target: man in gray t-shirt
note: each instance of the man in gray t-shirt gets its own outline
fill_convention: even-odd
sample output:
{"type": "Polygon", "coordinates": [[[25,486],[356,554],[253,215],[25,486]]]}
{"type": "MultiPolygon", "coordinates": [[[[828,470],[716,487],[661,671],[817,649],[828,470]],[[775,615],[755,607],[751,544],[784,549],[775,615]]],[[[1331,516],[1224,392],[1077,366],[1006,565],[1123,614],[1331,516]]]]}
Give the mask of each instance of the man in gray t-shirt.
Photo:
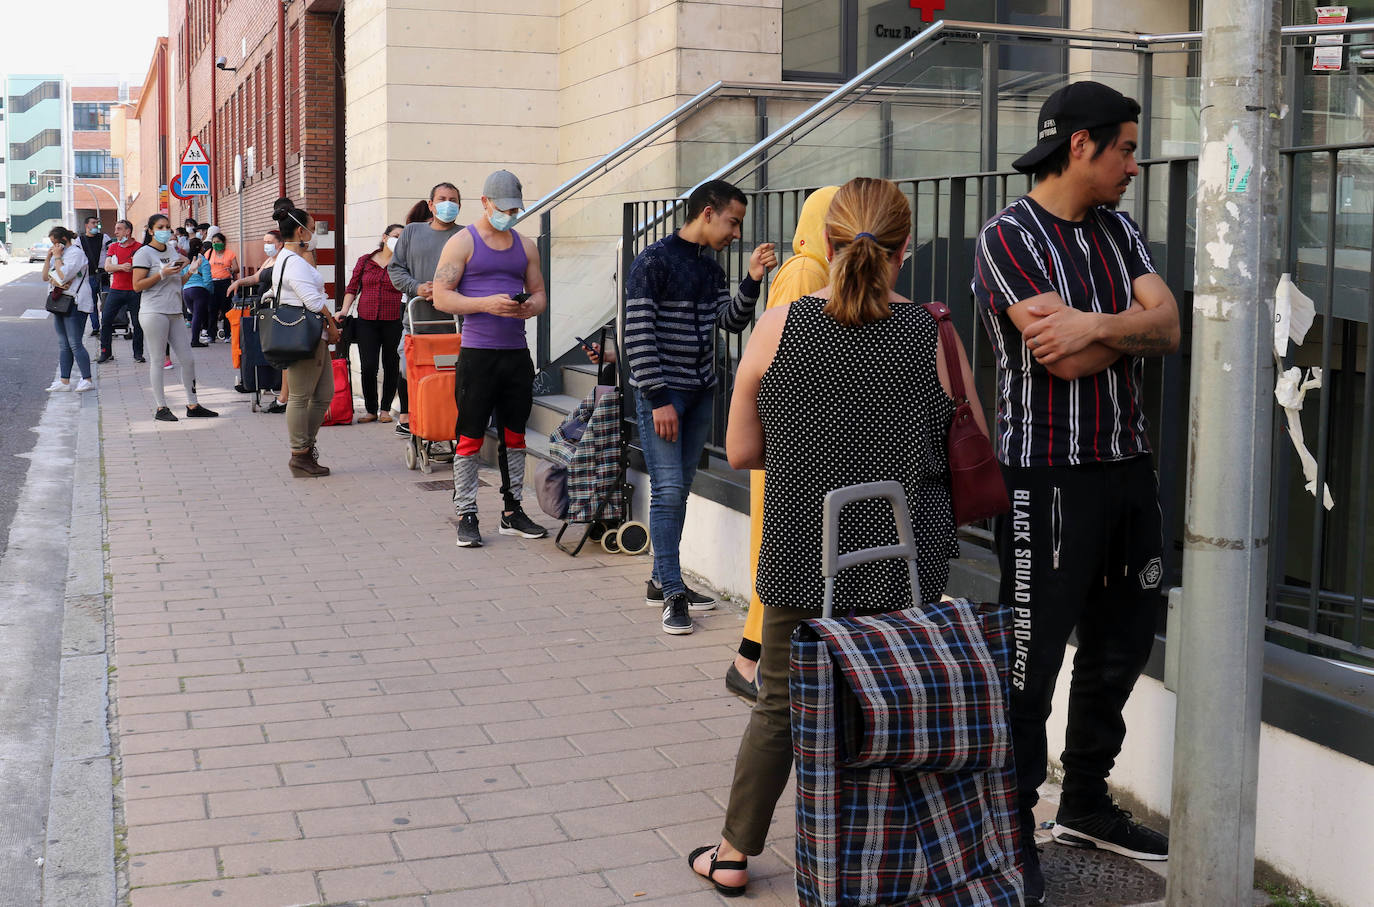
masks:
{"type": "MultiPolygon", "coordinates": [[[[441,182],[432,189],[429,202],[432,219],[427,223],[415,223],[406,226],[393,251],[393,257],[387,269],[394,287],[408,297],[425,300],[416,305],[417,314],[422,321],[448,321],[453,317],[440,312],[432,306],[433,292],[432,280],[444,245],[461,227],[456,223],[462,199],[458,190],[452,183],[441,182]]],[[[446,329],[427,324],[417,331],[410,325],[408,313],[405,320],[413,333],[431,333],[446,329]]]]}

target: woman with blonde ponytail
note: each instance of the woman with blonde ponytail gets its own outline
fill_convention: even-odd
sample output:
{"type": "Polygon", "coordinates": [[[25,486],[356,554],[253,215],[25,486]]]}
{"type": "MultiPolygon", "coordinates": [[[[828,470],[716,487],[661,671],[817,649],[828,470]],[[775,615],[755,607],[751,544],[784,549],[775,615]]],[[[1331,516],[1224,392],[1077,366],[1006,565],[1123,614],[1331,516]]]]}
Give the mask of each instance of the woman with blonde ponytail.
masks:
{"type": "MultiPolygon", "coordinates": [[[[765,469],[763,535],[755,583],[764,608],[758,699],[740,745],[721,842],[694,850],[688,863],[724,896],[742,895],[747,881],[747,856],[761,853],[776,804],[788,780],[792,761],[788,684],[791,634],[803,620],[819,616],[824,596],[821,550],[822,505],[828,491],[860,483],[894,480],[903,484],[917,537],[921,598],[938,600],[949,576],[948,560],[958,556],[950,492],[946,440],[954,411],[934,317],[893,289],[910,237],[910,210],[904,195],[891,181],[858,178],[839,189],[824,221],[831,285],[788,305],[768,310],[757,323],[736,376],[727,435],[727,454],[734,469],[765,469]]],[[[913,596],[904,564],[888,560],[842,572],[835,586],[835,612],[870,614],[909,608],[913,596]]],[[[847,506],[840,525],[842,551],[897,544],[889,505],[874,500],[847,506]]],[[[966,389],[974,384],[961,346],[959,360],[966,389]]],[[[981,428],[981,408],[969,393],[981,428]]]]}

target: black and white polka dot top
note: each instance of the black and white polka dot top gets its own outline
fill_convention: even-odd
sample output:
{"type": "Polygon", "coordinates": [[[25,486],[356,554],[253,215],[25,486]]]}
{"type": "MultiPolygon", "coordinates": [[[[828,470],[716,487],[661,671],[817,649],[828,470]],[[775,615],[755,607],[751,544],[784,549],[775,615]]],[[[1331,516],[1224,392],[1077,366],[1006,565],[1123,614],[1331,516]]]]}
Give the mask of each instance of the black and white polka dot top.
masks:
{"type": "MultiPolygon", "coordinates": [[[[821,611],[823,602],[822,551],[822,511],[824,496],[833,489],[868,482],[897,479],[905,487],[919,549],[918,572],[924,601],[939,599],[949,577],[948,559],[959,556],[952,513],[946,443],[955,406],[940,385],[936,369],[938,331],[934,319],[919,304],[893,304],[890,317],[862,326],[843,326],[824,313],[825,300],[805,296],[791,305],[774,360],[762,376],[758,405],[765,437],[766,477],[762,542],[757,572],[757,590],[763,604],[821,611]]],[[[835,613],[891,611],[911,604],[910,584],[904,563],[889,560],[844,570],[836,583],[835,613]]],[[[898,543],[890,505],[880,500],[846,506],[839,526],[842,552],[898,543]]]]}

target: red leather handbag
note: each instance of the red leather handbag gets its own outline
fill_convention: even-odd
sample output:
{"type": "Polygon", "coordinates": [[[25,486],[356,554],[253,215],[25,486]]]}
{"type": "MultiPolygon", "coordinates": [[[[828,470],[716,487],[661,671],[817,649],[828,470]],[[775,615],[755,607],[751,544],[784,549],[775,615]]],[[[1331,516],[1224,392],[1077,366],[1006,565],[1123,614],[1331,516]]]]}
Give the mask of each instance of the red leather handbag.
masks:
{"type": "Polygon", "coordinates": [[[958,352],[959,342],[953,327],[948,306],[941,302],[932,302],[923,305],[936,321],[945,358],[952,396],[957,406],[951,423],[947,444],[953,513],[956,526],[962,526],[1005,513],[1011,508],[1004,480],[991,443],[975,421],[973,411],[965,390],[958,352]]]}

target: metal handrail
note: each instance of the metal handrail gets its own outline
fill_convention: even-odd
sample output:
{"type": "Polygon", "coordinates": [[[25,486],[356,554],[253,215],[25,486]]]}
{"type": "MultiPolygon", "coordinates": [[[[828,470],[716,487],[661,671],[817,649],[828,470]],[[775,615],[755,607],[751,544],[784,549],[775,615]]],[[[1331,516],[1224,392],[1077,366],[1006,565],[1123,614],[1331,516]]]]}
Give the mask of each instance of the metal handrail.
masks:
{"type": "Polygon", "coordinates": [[[805,94],[831,90],[833,86],[828,83],[800,82],[742,82],[721,80],[714,83],[547,193],[519,214],[515,223],[529,219],[536,214],[556,207],[585,185],[617,166],[621,159],[637,150],[638,146],[650,144],[671,126],[715,100],[718,95],[748,97],[782,93],[805,94]]]}
{"type": "MultiPolygon", "coordinates": [[[[1185,43],[1203,40],[1203,32],[1186,32],[1157,35],[1086,31],[1033,26],[997,25],[955,20],[939,20],[860,73],[700,182],[698,186],[715,179],[721,179],[763,154],[810,123],[852,93],[870,83],[892,66],[941,36],[960,37],[966,35],[997,37],[1051,38],[1098,44],[1113,44],[1139,48],[1168,43],[1185,43]]],[[[1369,23],[1346,23],[1338,25],[1309,25],[1284,27],[1281,32],[1284,38],[1374,31],[1374,26],[1369,23]]],[[[852,103],[869,93],[864,91],[848,101],[852,103]]],[[[687,190],[679,198],[687,198],[692,190],[687,190]]]]}

